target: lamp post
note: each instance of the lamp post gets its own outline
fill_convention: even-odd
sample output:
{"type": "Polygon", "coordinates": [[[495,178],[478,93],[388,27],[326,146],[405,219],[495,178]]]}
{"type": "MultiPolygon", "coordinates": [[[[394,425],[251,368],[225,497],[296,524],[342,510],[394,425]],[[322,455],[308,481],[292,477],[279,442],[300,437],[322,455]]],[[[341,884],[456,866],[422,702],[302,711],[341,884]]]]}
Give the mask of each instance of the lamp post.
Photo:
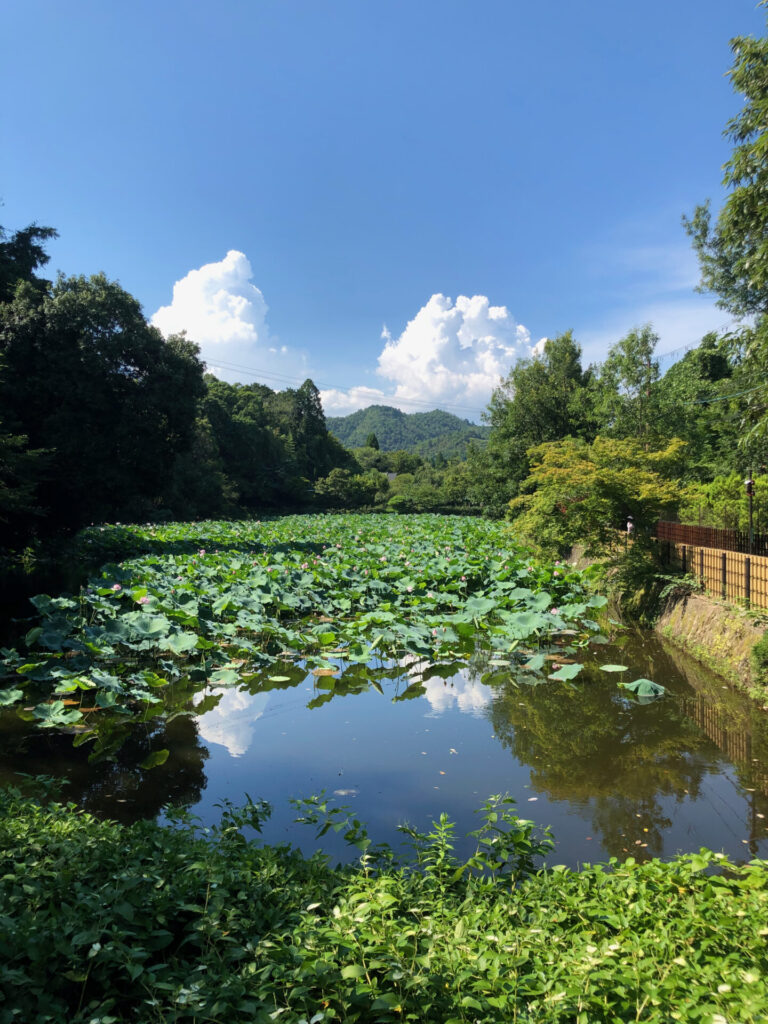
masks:
{"type": "Polygon", "coordinates": [[[744,484],[749,503],[749,553],[752,554],[753,550],[753,540],[754,536],[753,529],[753,506],[754,482],[750,473],[749,477],[745,479],[744,484]]]}

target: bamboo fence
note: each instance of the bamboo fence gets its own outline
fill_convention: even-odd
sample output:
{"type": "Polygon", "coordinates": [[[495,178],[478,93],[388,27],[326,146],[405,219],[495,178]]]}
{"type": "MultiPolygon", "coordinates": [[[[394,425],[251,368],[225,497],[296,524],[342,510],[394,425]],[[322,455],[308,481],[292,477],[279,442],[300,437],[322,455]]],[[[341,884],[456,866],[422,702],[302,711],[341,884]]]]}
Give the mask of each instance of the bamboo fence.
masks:
{"type": "Polygon", "coordinates": [[[686,572],[699,578],[704,589],[712,595],[734,602],[743,602],[749,607],[768,608],[768,557],[704,546],[682,543],[659,539],[660,546],[670,565],[673,561],[686,572]]]}

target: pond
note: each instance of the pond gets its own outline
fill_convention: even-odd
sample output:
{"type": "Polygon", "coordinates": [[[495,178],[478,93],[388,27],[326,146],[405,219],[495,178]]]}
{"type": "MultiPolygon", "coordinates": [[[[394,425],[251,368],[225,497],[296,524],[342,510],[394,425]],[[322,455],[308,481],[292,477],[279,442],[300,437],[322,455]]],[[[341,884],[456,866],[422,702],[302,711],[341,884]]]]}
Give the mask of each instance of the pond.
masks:
{"type": "MultiPolygon", "coordinates": [[[[546,680],[528,686],[480,650],[465,663],[434,665],[414,654],[395,660],[343,665],[331,676],[287,666],[276,676],[274,666],[250,678],[245,686],[207,687],[170,720],[157,718],[136,725],[111,760],[89,762],[87,747],[74,748],[67,731],[40,730],[8,710],[0,719],[0,782],[18,781],[20,772],[66,778],[65,796],[96,814],[126,821],[161,815],[164,804],[187,804],[205,823],[217,820],[222,799],[265,798],[274,808],[262,834],[267,841],[290,841],[310,851],[315,844],[313,829],[293,823],[298,812],[288,801],[323,791],[368,824],[372,838],[400,846],[396,826],[405,821],[424,831],[443,810],[456,821],[461,835],[477,825],[472,814],[491,793],[510,793],[520,815],[552,827],[557,847],[548,862],[570,865],[632,855],[640,859],[709,847],[739,860],[768,856],[768,717],[754,704],[686,656],[649,634],[627,631],[587,661],[577,682],[546,680]],[[643,701],[616,686],[616,675],[599,669],[609,661],[626,665],[626,678],[647,677],[664,684],[667,692],[659,699],[643,701]],[[150,769],[139,767],[152,751],[168,750],[167,761],[150,769]]],[[[322,841],[335,859],[350,856],[333,834],[322,841]]]]}

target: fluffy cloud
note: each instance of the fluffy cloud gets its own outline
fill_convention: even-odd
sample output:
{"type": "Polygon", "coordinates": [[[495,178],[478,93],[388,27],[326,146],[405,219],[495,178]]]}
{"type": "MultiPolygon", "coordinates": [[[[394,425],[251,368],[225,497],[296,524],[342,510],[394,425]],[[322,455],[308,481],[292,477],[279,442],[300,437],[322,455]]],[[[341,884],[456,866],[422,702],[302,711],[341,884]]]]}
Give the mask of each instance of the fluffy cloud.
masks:
{"type": "Polygon", "coordinates": [[[186,331],[189,338],[200,345],[202,354],[210,370],[225,380],[258,379],[277,389],[287,386],[280,378],[287,374],[292,378],[301,377],[304,360],[300,354],[279,345],[270,335],[267,320],[268,307],[261,291],[251,281],[253,275],[249,259],[241,252],[231,249],[224,259],[192,270],[174,285],[172,303],[159,308],[150,320],[166,335],[186,331]]]}
{"type": "Polygon", "coordinates": [[[465,416],[477,415],[487,404],[493,389],[519,357],[532,355],[530,332],[515,321],[506,306],[492,306],[486,296],[458,296],[455,302],[441,294],[434,294],[395,339],[385,326],[383,333],[384,347],[378,358],[377,373],[390,382],[389,387],[380,389],[358,386],[347,391],[331,390],[321,392],[326,414],[343,414],[374,403],[393,405],[407,411],[425,411],[437,407],[446,407],[465,416]]]}

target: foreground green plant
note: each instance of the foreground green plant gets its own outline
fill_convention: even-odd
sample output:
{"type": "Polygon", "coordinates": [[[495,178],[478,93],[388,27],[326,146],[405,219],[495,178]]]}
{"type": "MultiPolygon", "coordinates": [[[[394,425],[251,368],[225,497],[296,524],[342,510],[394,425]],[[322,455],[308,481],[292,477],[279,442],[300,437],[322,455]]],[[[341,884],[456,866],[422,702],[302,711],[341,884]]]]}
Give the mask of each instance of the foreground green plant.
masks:
{"type": "MultiPolygon", "coordinates": [[[[323,855],[306,858],[286,847],[259,846],[243,837],[241,827],[260,823],[266,808],[254,801],[242,812],[227,806],[221,827],[201,832],[181,813],[172,828],[144,822],[128,827],[100,821],[69,806],[37,804],[5,790],[0,797],[0,1021],[101,1022],[133,1021],[366,1022],[545,1022],[549,1024],[615,1024],[632,1021],[758,1024],[768,1016],[767,958],[768,878],[766,861],[738,867],[708,850],[671,861],[587,866],[577,873],[558,867],[531,875],[517,859],[513,875],[462,871],[451,855],[448,821],[437,822],[432,836],[420,837],[421,864],[331,868],[323,855]]],[[[484,811],[483,839],[494,839],[487,829],[498,806],[492,803],[484,811]]],[[[512,828],[509,850],[521,835],[512,828]]]]}

